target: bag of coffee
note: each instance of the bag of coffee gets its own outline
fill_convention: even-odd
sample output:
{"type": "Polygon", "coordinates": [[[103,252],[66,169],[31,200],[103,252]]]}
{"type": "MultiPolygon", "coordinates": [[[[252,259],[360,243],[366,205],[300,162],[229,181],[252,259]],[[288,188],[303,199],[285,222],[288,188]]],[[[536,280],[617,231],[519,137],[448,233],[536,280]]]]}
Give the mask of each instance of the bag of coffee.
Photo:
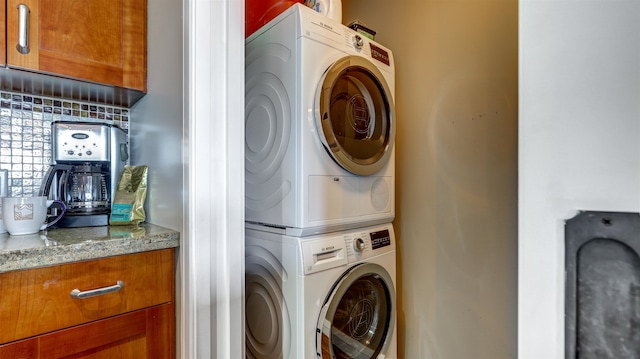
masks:
{"type": "Polygon", "coordinates": [[[131,166],[127,165],[124,169],[118,184],[116,192],[114,196],[109,222],[110,225],[137,225],[146,219],[146,215],[144,209],[144,203],[146,198],[147,186],[147,166],[131,166]]]}

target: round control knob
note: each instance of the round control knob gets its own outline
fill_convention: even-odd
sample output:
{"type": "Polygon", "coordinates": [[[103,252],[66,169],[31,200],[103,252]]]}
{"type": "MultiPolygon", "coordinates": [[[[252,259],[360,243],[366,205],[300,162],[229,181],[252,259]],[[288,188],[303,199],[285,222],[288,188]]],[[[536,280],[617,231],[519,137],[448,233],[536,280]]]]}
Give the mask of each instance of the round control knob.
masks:
{"type": "Polygon", "coordinates": [[[365,248],[365,243],[363,239],[361,238],[356,238],[353,243],[354,250],[357,252],[361,253],[365,248]]]}
{"type": "Polygon", "coordinates": [[[355,48],[360,49],[364,46],[364,41],[360,35],[354,35],[353,40],[353,44],[355,48]]]}
{"type": "Polygon", "coordinates": [[[73,155],[74,153],[74,151],[72,150],[68,150],[67,153],[69,155],[73,155]]]}
{"type": "Polygon", "coordinates": [[[86,151],[86,154],[89,156],[93,155],[92,154],[92,152],[93,151],[90,150],[86,151]]]}

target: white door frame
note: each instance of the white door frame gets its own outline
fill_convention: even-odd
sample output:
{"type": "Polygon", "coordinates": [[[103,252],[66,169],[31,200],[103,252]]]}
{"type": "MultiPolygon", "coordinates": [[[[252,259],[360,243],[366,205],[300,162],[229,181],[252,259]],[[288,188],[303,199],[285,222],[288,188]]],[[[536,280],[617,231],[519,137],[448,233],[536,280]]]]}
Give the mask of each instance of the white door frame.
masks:
{"type": "Polygon", "coordinates": [[[244,358],[244,81],[244,0],[186,0],[184,14],[185,47],[184,52],[184,120],[185,204],[185,217],[181,250],[182,307],[180,311],[180,354],[183,359],[206,358],[229,359],[244,358]]]}

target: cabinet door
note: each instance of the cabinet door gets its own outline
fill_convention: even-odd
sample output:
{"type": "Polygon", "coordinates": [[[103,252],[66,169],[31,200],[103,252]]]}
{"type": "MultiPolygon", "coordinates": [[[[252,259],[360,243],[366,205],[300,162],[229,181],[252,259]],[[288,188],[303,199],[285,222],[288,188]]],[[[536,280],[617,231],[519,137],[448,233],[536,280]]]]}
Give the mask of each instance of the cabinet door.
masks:
{"type": "Polygon", "coordinates": [[[0,65],[6,64],[6,41],[5,43],[6,35],[6,31],[5,33],[6,27],[6,2],[2,2],[0,5],[0,65]]]}
{"type": "Polygon", "coordinates": [[[6,358],[27,359],[38,358],[38,338],[31,338],[4,345],[0,345],[0,358],[6,358]]]}
{"type": "Polygon", "coordinates": [[[0,358],[49,359],[68,358],[143,359],[175,359],[175,324],[173,303],[154,307],[55,332],[37,337],[8,344],[0,347],[0,358]]]}
{"type": "Polygon", "coordinates": [[[135,89],[146,92],[146,0],[7,0],[6,20],[7,24],[7,64],[11,67],[26,69],[94,82],[135,89]],[[16,48],[20,34],[20,5],[28,6],[28,53],[23,54],[16,48]]]}

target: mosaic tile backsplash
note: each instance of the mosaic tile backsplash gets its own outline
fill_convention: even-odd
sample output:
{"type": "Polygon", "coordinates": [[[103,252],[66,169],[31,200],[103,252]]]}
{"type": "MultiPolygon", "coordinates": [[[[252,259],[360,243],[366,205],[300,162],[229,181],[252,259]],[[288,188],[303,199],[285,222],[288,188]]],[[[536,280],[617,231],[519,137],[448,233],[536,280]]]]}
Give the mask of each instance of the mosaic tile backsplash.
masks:
{"type": "Polygon", "coordinates": [[[52,160],[51,135],[51,123],[57,121],[96,122],[116,125],[126,130],[129,130],[129,109],[121,107],[114,107],[54,98],[35,96],[25,94],[0,91],[0,169],[8,169],[9,177],[9,195],[13,197],[30,197],[38,194],[41,182],[52,160]]]}

